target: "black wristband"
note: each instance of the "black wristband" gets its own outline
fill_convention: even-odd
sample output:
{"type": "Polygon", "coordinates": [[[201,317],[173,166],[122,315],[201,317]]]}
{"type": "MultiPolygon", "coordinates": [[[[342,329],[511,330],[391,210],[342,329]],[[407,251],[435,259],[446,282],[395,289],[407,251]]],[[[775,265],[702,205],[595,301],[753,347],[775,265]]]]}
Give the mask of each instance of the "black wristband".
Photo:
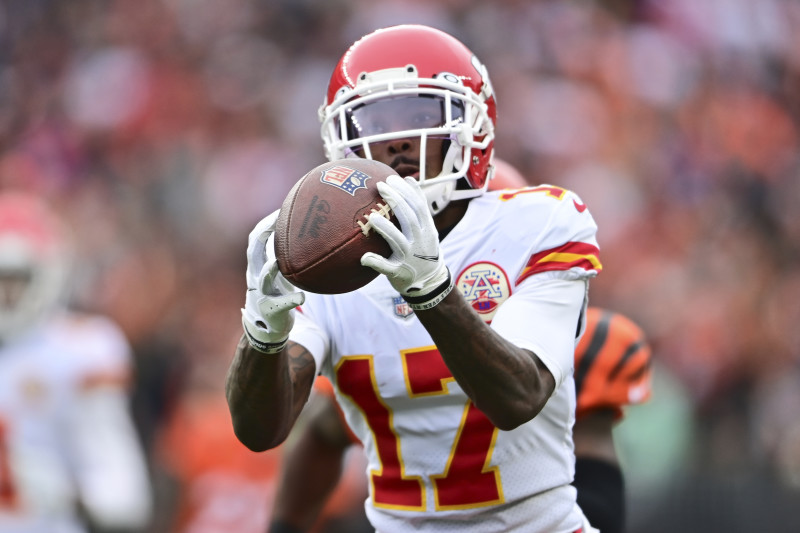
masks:
{"type": "Polygon", "coordinates": [[[252,336],[246,327],[244,328],[249,344],[257,351],[265,354],[272,355],[281,352],[285,347],[289,339],[276,343],[267,343],[259,340],[252,336]]]}
{"type": "Polygon", "coordinates": [[[411,309],[417,311],[430,309],[439,303],[449,294],[453,287],[453,281],[448,268],[446,280],[431,292],[423,296],[402,296],[411,309]]]}

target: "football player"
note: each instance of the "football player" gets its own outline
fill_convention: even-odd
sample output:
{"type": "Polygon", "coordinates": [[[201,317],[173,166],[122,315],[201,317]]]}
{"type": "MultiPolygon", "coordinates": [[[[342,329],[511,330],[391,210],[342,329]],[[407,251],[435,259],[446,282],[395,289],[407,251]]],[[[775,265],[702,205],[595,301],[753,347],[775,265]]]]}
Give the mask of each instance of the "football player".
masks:
{"type": "Polygon", "coordinates": [[[521,530],[536,533],[594,532],[576,501],[572,429],[575,413],[573,366],[575,344],[584,329],[589,280],[601,270],[595,223],[584,203],[572,192],[549,184],[517,191],[485,192],[493,167],[496,103],[486,68],[461,42],[440,30],[418,25],[402,25],[375,31],[352,44],[335,67],[320,114],[324,145],[330,161],[354,156],[384,161],[397,172],[378,188],[402,228],[377,214],[369,216],[369,226],[388,241],[393,252],[389,258],[366,253],[360,262],[383,275],[357,291],[333,295],[306,294],[291,286],[278,272],[272,236],[278,213],[267,216],[251,232],[248,247],[247,291],[243,313],[244,334],[227,373],[227,397],[237,438],[254,450],[265,450],[283,443],[306,403],[317,372],[331,380],[348,424],[365,448],[370,489],[365,513],[378,531],[460,531],[464,533],[521,530]]]}
{"type": "MultiPolygon", "coordinates": [[[[622,533],[625,521],[625,499],[623,478],[613,439],[613,427],[622,420],[624,406],[645,402],[651,394],[651,351],[643,332],[637,325],[623,315],[606,310],[590,307],[587,312],[587,329],[575,352],[577,415],[573,433],[575,444],[576,464],[574,485],[578,492],[578,503],[591,523],[604,533],[622,533]]],[[[321,376],[315,383],[315,396],[310,405],[308,418],[284,456],[270,533],[298,533],[310,531],[317,523],[317,516],[342,472],[342,455],[358,440],[348,428],[340,409],[336,405],[332,385],[321,376]]]]}
{"type": "Polygon", "coordinates": [[[53,212],[36,198],[20,193],[0,193],[0,530],[21,533],[78,533],[90,530],[104,532],[141,530],[149,521],[152,506],[147,467],[138,436],[129,413],[127,386],[131,372],[130,348],[118,327],[106,318],[69,312],[63,303],[69,276],[69,246],[64,228],[53,212]]]}

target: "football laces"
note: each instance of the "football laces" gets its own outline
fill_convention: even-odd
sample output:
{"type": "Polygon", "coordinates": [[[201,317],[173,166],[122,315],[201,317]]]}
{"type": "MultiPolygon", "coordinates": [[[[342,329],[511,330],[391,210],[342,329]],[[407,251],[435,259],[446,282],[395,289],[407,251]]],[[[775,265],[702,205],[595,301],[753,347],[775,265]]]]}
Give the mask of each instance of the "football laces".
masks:
{"type": "Polygon", "coordinates": [[[368,235],[373,226],[369,220],[369,216],[373,213],[377,213],[387,219],[390,219],[391,213],[391,208],[386,204],[381,203],[377,203],[376,208],[372,208],[369,213],[364,214],[363,217],[366,221],[365,223],[360,220],[356,221],[360,227],[362,232],[365,236],[368,235]]]}

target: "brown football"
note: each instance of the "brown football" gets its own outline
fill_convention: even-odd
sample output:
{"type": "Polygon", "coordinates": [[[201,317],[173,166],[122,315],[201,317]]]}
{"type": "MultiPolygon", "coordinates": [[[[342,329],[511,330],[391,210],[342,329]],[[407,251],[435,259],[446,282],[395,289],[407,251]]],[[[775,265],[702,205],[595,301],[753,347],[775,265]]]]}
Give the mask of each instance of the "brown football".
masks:
{"type": "Polygon", "coordinates": [[[396,172],[390,167],[377,161],[362,159],[343,159],[326,163],[311,170],[296,183],[282,204],[275,230],[275,251],[279,269],[285,278],[300,289],[323,294],[335,294],[353,291],[367,284],[377,276],[377,272],[360,264],[361,256],[366,252],[374,252],[385,257],[391,256],[391,250],[387,242],[373,230],[362,227],[373,210],[391,217],[388,207],[378,193],[377,184],[396,172]]]}

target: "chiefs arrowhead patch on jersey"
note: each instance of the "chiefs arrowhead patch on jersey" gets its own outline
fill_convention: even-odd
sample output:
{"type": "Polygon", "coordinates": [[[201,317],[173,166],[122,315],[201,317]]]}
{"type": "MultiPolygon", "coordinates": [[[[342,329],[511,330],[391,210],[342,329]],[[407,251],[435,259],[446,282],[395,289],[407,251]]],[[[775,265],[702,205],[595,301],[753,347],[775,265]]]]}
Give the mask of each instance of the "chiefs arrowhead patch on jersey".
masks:
{"type": "Polygon", "coordinates": [[[512,294],[508,278],[504,270],[499,266],[491,262],[477,262],[465,268],[457,278],[456,286],[467,301],[486,323],[490,323],[500,305],[512,294]]]}

